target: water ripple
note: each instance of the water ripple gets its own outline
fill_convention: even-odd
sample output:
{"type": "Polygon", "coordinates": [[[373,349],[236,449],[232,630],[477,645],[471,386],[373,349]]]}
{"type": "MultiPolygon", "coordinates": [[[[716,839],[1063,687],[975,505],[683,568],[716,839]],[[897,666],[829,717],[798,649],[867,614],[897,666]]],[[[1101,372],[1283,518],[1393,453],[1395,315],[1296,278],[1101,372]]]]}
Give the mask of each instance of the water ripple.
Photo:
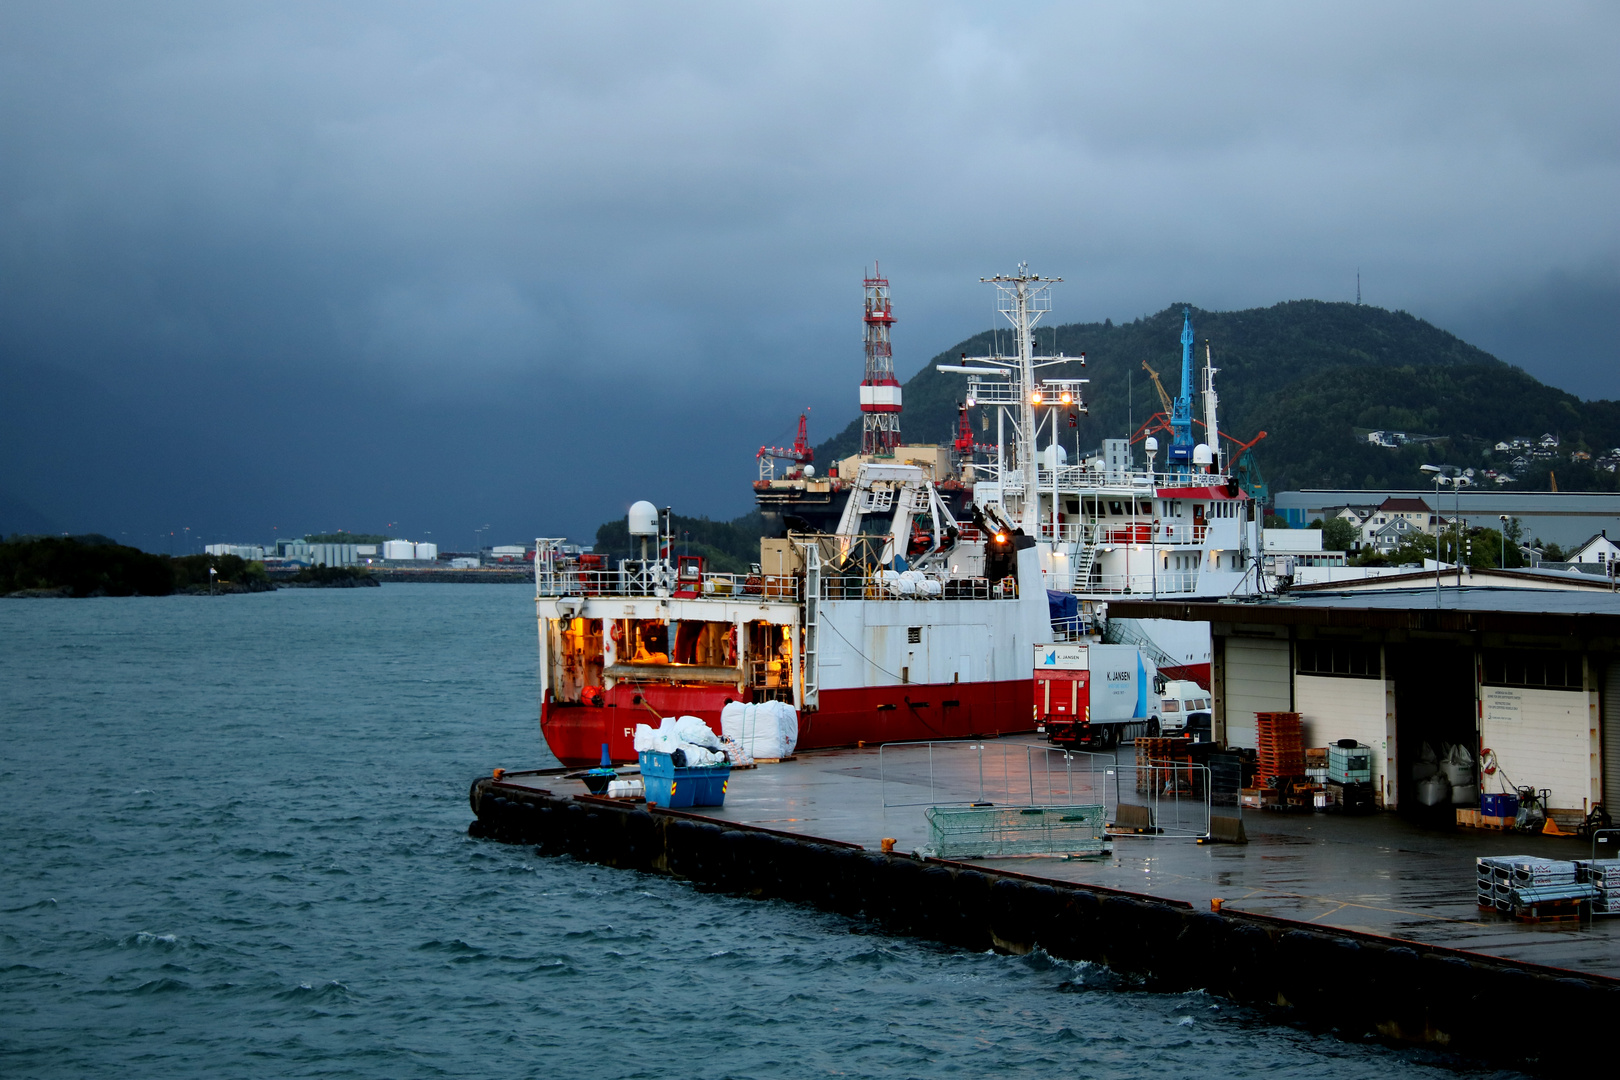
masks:
{"type": "Polygon", "coordinates": [[[1388,1050],[1267,1024],[1261,1015],[1198,994],[1160,995],[1094,965],[962,951],[877,934],[857,921],[468,839],[466,781],[494,767],[543,763],[534,725],[533,592],[520,586],[391,586],[358,594],[301,590],[201,603],[189,598],[0,605],[0,815],[0,1016],[0,1073],[8,1077],[460,1077],[481,1075],[646,1077],[875,1076],[1262,1076],[1267,1079],[1471,1075],[1443,1056],[1388,1050]],[[41,782],[67,761],[96,782],[84,793],[58,798],[41,782]]]}

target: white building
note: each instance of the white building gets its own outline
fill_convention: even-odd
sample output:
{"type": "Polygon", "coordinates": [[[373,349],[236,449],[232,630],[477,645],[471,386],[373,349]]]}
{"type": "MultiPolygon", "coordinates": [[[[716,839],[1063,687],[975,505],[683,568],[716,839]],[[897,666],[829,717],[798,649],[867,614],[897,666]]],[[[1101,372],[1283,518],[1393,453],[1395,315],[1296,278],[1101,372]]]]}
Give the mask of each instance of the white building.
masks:
{"type": "Polygon", "coordinates": [[[383,559],[391,561],[434,561],[439,556],[436,543],[419,543],[406,540],[387,540],[381,546],[381,554],[383,559]]]}
{"type": "Polygon", "coordinates": [[[1588,539],[1569,555],[1567,562],[1596,564],[1605,566],[1612,565],[1620,554],[1620,547],[1608,538],[1605,530],[1588,539]]]}
{"type": "Polygon", "coordinates": [[[266,556],[265,547],[258,545],[230,544],[206,544],[205,551],[208,555],[216,556],[233,555],[242,559],[252,561],[263,560],[266,556]]]}

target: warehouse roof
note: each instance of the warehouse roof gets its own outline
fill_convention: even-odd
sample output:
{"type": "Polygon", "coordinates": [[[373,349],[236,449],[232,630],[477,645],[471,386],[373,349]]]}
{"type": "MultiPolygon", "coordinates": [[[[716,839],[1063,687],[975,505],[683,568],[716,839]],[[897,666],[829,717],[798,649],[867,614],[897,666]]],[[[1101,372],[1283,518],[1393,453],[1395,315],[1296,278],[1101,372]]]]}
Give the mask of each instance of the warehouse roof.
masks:
{"type": "Polygon", "coordinates": [[[1444,589],[1437,604],[1433,588],[1398,589],[1380,592],[1322,593],[1251,600],[1111,601],[1109,616],[1285,626],[1318,626],[1386,630],[1398,629],[1472,633],[1481,632],[1620,638],[1620,593],[1592,591],[1553,591],[1531,588],[1489,587],[1455,587],[1444,589]]]}

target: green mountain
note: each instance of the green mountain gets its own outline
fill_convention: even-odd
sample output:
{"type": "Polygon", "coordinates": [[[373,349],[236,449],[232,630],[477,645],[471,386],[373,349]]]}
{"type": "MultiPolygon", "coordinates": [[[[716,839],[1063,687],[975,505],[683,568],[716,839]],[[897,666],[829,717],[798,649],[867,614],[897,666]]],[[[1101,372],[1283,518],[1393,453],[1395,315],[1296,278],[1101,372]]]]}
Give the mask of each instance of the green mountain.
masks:
{"type": "MultiPolygon", "coordinates": [[[[1214,352],[1223,431],[1246,441],[1267,432],[1254,451],[1273,491],[1312,487],[1423,487],[1428,482],[1417,466],[1429,462],[1501,469],[1508,463],[1490,447],[1516,436],[1560,435],[1563,459],[1531,472],[1516,487],[1544,490],[1555,467],[1559,490],[1618,490],[1616,475],[1569,462],[1570,451],[1586,450],[1594,457],[1620,444],[1620,402],[1585,401],[1543,383],[1411,314],[1360,305],[1306,300],[1235,312],[1193,311],[1196,360],[1201,367],[1206,340],[1214,352]],[[1394,449],[1372,446],[1364,437],[1367,429],[1392,429],[1439,438],[1394,449]]],[[[1040,353],[1087,354],[1087,367],[1066,363],[1041,370],[1045,378],[1091,378],[1085,396],[1090,409],[1074,430],[1062,427],[1064,444],[1089,451],[1105,438],[1127,436],[1162,407],[1141,363],[1152,365],[1173,397],[1180,386],[1182,304],[1128,323],[1071,324],[1037,330],[1040,353]]],[[[905,384],[904,439],[911,443],[946,442],[954,436],[957,403],[964,397],[966,377],[938,372],[934,365],[1013,348],[1008,331],[972,337],[935,357],[905,384]]],[[[859,419],[816,448],[815,461],[824,466],[859,449],[859,419]]],[[[982,441],[994,441],[994,419],[986,436],[979,409],[973,409],[974,428],[982,441]]]]}

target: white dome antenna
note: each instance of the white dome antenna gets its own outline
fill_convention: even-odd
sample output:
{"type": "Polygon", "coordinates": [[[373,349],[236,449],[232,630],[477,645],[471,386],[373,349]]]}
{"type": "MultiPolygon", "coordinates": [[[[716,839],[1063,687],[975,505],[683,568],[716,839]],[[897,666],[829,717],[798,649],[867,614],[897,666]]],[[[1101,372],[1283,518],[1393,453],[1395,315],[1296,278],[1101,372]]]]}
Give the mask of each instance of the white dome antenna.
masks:
{"type": "Polygon", "coordinates": [[[659,536],[659,513],[657,507],[649,501],[641,500],[631,505],[628,512],[628,530],[631,537],[641,537],[642,561],[645,562],[647,557],[647,538],[659,536]]]}

